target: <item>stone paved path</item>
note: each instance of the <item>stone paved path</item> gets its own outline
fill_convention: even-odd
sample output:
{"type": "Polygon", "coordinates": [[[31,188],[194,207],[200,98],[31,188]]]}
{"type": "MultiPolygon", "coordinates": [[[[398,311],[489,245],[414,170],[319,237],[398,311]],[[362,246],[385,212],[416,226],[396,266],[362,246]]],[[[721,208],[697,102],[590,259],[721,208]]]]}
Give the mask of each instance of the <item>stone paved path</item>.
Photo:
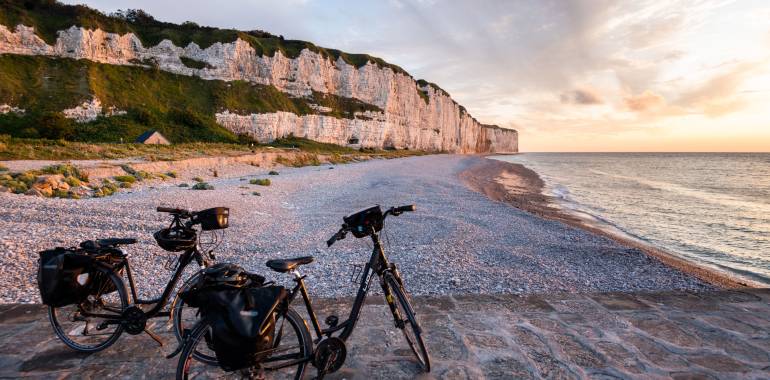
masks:
{"type": "MultiPolygon", "coordinates": [[[[342,370],[329,378],[368,379],[430,378],[447,379],[547,378],[560,379],[581,378],[770,379],[770,290],[751,290],[702,293],[592,294],[564,294],[521,297],[513,295],[475,295],[425,298],[416,298],[434,365],[431,374],[419,374],[401,335],[394,331],[385,306],[379,304],[367,305],[349,345],[349,357],[342,370]]],[[[0,378],[171,378],[177,360],[166,360],[163,355],[173,349],[173,344],[160,348],[148,336],[123,336],[116,345],[100,353],[89,355],[74,353],[55,339],[40,305],[1,305],[0,310],[0,378]]],[[[344,315],[349,301],[318,301],[321,316],[335,309],[344,315]]],[[[161,335],[171,344],[173,337],[165,330],[161,335]]]]}

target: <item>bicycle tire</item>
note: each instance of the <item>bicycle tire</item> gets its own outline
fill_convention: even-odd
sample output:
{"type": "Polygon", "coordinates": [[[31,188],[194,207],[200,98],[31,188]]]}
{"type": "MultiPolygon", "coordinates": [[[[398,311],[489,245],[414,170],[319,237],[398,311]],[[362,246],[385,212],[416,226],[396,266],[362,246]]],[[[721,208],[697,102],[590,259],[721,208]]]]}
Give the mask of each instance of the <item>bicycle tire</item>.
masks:
{"type": "Polygon", "coordinates": [[[394,315],[397,328],[401,329],[405,337],[421,368],[425,372],[430,372],[430,356],[424,343],[422,336],[422,330],[413,308],[402,285],[396,279],[391,273],[385,274],[385,282],[389,289],[396,299],[395,305],[397,308],[399,316],[394,315]],[[406,314],[406,320],[404,320],[402,314],[406,314]],[[414,336],[409,336],[410,331],[414,336]]]}
{"type": "MultiPolygon", "coordinates": [[[[183,292],[196,283],[198,277],[202,275],[203,269],[196,273],[184,282],[177,293],[173,302],[172,315],[173,315],[172,322],[174,335],[179,345],[183,344],[183,334],[184,330],[183,321],[185,306],[184,301],[180,298],[179,294],[183,292]]],[[[201,352],[195,351],[192,356],[197,360],[210,365],[218,365],[216,358],[201,352]]]]}
{"type": "MultiPolygon", "coordinates": [[[[115,329],[103,342],[93,345],[85,345],[77,342],[70,338],[60,320],[64,313],[63,309],[70,307],[75,307],[80,311],[82,303],[78,305],[68,305],[61,307],[48,306],[48,313],[49,320],[58,338],[70,348],[77,351],[91,353],[98,352],[103,350],[114,344],[123,332],[123,326],[119,323],[114,325],[115,329]]],[[[109,279],[115,287],[120,301],[120,313],[115,313],[115,317],[120,317],[122,313],[128,306],[128,301],[127,294],[124,282],[111,270],[97,266],[96,270],[109,279]]],[[[85,326],[82,332],[88,331],[89,321],[85,320],[85,326]]],[[[102,295],[97,293],[93,297],[101,301],[102,295]]],[[[78,329],[66,328],[70,333],[78,329]]]]}

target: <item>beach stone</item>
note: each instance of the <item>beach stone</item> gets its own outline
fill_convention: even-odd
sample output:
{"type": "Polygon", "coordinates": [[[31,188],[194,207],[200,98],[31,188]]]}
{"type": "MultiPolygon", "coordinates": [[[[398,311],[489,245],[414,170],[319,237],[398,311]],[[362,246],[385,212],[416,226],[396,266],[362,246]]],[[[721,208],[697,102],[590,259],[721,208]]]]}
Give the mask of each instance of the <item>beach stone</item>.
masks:
{"type": "Polygon", "coordinates": [[[42,197],[51,197],[53,194],[53,190],[49,187],[33,187],[31,188],[25,192],[25,195],[28,195],[42,197]]]}

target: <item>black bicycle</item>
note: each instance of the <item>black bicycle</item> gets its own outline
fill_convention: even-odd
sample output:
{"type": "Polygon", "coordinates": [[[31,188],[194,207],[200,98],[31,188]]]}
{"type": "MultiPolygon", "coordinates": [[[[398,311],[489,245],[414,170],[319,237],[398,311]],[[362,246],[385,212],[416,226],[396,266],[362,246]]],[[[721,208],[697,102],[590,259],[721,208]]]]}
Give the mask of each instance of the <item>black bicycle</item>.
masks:
{"type": "Polygon", "coordinates": [[[194,283],[201,271],[197,272],[184,283],[173,299],[169,310],[164,310],[186,267],[195,261],[202,269],[208,266],[215,260],[212,250],[203,253],[199,246],[198,231],[193,227],[200,226],[203,231],[227,228],[229,209],[219,207],[196,212],[175,208],[158,207],[157,211],[171,214],[173,218],[170,226],[155,233],[154,238],[164,250],[181,253],[176,260],[174,272],[160,297],[146,300],[138,297],[135,282],[127,256],[119,247],[136,243],[137,239],[103,239],[81,243],[81,250],[91,258],[89,270],[79,276],[77,280],[86,283],[98,284],[83,301],[59,307],[49,306],[48,314],[55,333],[68,347],[81,352],[98,352],[114,344],[123,332],[135,335],[145,332],[162,346],[162,340],[147,327],[148,319],[160,317],[171,317],[177,340],[181,343],[185,324],[192,325],[197,318],[195,313],[186,312],[183,302],[179,302],[178,294],[194,283]],[[130,297],[123,280],[124,276],[129,280],[130,297]],[[149,307],[146,311],[142,306],[149,307]]]}
{"type": "MultiPolygon", "coordinates": [[[[267,357],[260,362],[259,371],[264,371],[276,377],[301,379],[309,362],[318,369],[318,378],[338,370],[344,363],[346,356],[345,342],[352,333],[358,320],[374,274],[378,277],[386,301],[394,318],[396,328],[402,330],[409,346],[417,359],[418,365],[426,372],[430,372],[430,358],[422,337],[423,332],[395,264],[389,262],[382,247],[379,232],[383,227],[383,222],[388,215],[398,216],[404,212],[416,210],[413,205],[391,208],[384,212],[377,206],[346,217],[341,229],[327,241],[328,247],[352,232],[356,238],[371,237],[373,248],[370,259],[364,266],[357,294],[348,318],[340,323],[338,316],[331,315],[326,318],[326,328],[321,328],[305,285],[303,276],[298,271],[299,266],[312,263],[315,259],[310,256],[291,259],[271,260],[265,264],[276,272],[293,274],[295,285],[290,291],[286,301],[276,309],[276,330],[272,348],[258,353],[267,357]],[[289,305],[300,294],[316,336],[313,340],[306,321],[289,305]]],[[[213,369],[205,364],[216,363],[216,357],[210,344],[211,324],[204,319],[197,323],[185,338],[177,368],[177,379],[217,376],[207,372],[213,369]],[[192,360],[197,355],[204,355],[208,360],[192,360]]],[[[252,375],[257,369],[251,369],[252,375]]]]}

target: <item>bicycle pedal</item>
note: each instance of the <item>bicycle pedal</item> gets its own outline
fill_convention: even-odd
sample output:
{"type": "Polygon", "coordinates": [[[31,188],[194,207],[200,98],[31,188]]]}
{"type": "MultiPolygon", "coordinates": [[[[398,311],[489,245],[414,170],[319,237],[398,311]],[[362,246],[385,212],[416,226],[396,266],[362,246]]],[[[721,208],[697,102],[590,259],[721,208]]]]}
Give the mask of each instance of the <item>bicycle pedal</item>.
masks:
{"type": "Polygon", "coordinates": [[[330,327],[335,327],[338,325],[339,321],[339,320],[338,316],[334,315],[331,315],[326,318],[325,323],[330,327]]]}
{"type": "Polygon", "coordinates": [[[162,339],[155,333],[152,330],[146,329],[143,331],[159,344],[159,346],[163,347],[164,345],[164,343],[162,339]]]}

